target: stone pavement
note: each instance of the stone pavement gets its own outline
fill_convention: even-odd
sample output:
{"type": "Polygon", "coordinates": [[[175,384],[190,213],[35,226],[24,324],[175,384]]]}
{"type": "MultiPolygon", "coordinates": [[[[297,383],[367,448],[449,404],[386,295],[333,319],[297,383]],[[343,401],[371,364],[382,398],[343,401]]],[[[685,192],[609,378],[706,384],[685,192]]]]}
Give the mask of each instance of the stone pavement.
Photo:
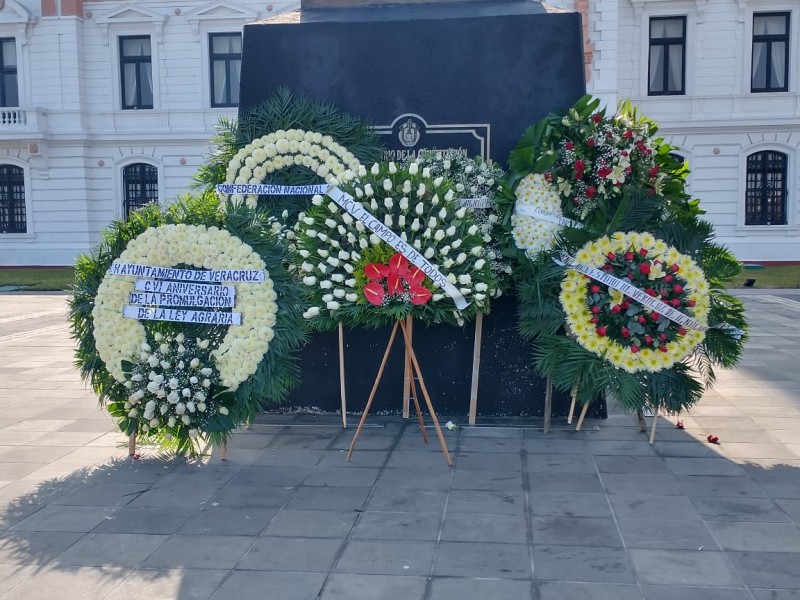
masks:
{"type": "Polygon", "coordinates": [[[342,431],[331,416],[268,416],[234,438],[225,464],[214,458],[196,463],[172,460],[147,450],[139,462],[127,459],[124,439],[79,381],[73,366],[62,295],[0,295],[0,599],[108,599],[430,600],[786,600],[800,597],[800,340],[800,294],[756,290],[745,297],[754,328],[745,358],[737,369],[719,374],[719,384],[684,420],[684,431],[663,420],[652,448],[629,415],[615,414],[577,434],[561,425],[545,437],[535,423],[524,426],[462,428],[446,434],[456,465],[447,469],[434,438],[426,448],[414,423],[397,418],[371,419],[350,465],[343,458],[353,430],[342,431]],[[721,437],[718,447],[704,442],[710,432],[721,437]]]}

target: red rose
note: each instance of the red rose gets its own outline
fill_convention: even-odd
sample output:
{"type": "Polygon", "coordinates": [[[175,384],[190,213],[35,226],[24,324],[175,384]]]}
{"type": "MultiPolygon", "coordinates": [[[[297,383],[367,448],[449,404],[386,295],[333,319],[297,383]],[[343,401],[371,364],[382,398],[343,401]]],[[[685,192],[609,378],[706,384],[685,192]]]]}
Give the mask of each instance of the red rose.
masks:
{"type": "Polygon", "coordinates": [[[692,299],[691,299],[687,301],[687,305],[690,307],[694,307],[696,305],[696,301],[692,299]]]}
{"type": "Polygon", "coordinates": [[[647,323],[647,318],[643,315],[638,318],[638,322],[643,325],[647,323]]]}
{"type": "Polygon", "coordinates": [[[596,143],[594,139],[593,138],[589,138],[586,143],[588,147],[592,148],[595,147],[596,143]]]}
{"type": "Polygon", "coordinates": [[[628,279],[632,281],[634,277],[632,273],[628,273],[626,276],[628,279]]]}
{"type": "Polygon", "coordinates": [[[645,262],[639,265],[639,272],[645,275],[649,275],[651,271],[651,268],[650,263],[645,262]]]}
{"type": "Polygon", "coordinates": [[[644,338],[644,340],[645,344],[649,345],[652,344],[652,337],[648,335],[647,334],[644,338]]]}
{"type": "Polygon", "coordinates": [[[630,335],[629,329],[623,327],[621,330],[621,334],[623,338],[628,338],[630,335]]]}
{"type": "Polygon", "coordinates": [[[596,195],[597,189],[593,186],[588,186],[586,190],[586,197],[590,199],[595,197],[596,195]]]}
{"type": "Polygon", "coordinates": [[[544,175],[544,179],[549,182],[552,182],[553,180],[553,176],[551,172],[546,172],[544,175]]]}
{"type": "Polygon", "coordinates": [[[679,327],[678,330],[677,329],[679,335],[685,335],[687,330],[685,328],[681,327],[679,327]]]}
{"type": "Polygon", "coordinates": [[[659,320],[660,316],[660,314],[656,312],[652,312],[650,315],[652,320],[655,322],[656,322],[659,320]]]}
{"type": "Polygon", "coordinates": [[[611,309],[612,314],[618,314],[621,310],[621,306],[619,305],[613,305],[611,309]]]}
{"type": "Polygon", "coordinates": [[[631,168],[630,166],[625,169],[626,174],[631,174],[633,171],[632,166],[631,168]]]}
{"type": "Polygon", "coordinates": [[[583,160],[580,159],[576,160],[575,165],[574,165],[576,170],[584,171],[585,169],[585,164],[583,160]]]}
{"type": "Polygon", "coordinates": [[[681,300],[677,298],[676,298],[672,300],[672,306],[676,308],[681,306],[681,300]]]}
{"type": "Polygon", "coordinates": [[[596,324],[599,322],[599,318],[597,317],[592,317],[590,320],[591,323],[596,324]]]}
{"type": "Polygon", "coordinates": [[[659,165],[654,165],[649,171],[649,176],[652,177],[656,177],[660,170],[660,169],[659,165]]]}
{"type": "Polygon", "coordinates": [[[613,265],[607,263],[603,265],[602,269],[608,271],[613,271],[614,269],[613,265]]]}
{"type": "Polygon", "coordinates": [[[600,178],[604,178],[611,174],[611,168],[607,166],[603,165],[604,166],[599,167],[597,173],[600,178]]]}
{"type": "Polygon", "coordinates": [[[649,296],[654,297],[658,294],[651,288],[647,288],[645,291],[649,296]]]}
{"type": "Polygon", "coordinates": [[[630,348],[632,353],[638,353],[640,349],[639,348],[638,346],[634,345],[633,344],[630,348]]]}
{"type": "Polygon", "coordinates": [[[668,291],[666,289],[662,289],[661,291],[660,289],[660,295],[662,298],[667,296],[668,295],[668,291]]]}
{"type": "Polygon", "coordinates": [[[623,156],[627,157],[629,153],[625,150],[624,150],[619,153],[623,156]]]}
{"type": "Polygon", "coordinates": [[[679,294],[684,291],[682,290],[684,289],[682,285],[678,284],[677,284],[673,287],[673,291],[677,294],[679,294]]]}
{"type": "Polygon", "coordinates": [[[622,309],[626,309],[629,307],[629,303],[626,299],[626,301],[623,301],[620,305],[622,309]]]}
{"type": "Polygon", "coordinates": [[[605,336],[607,331],[606,328],[601,326],[596,329],[596,332],[598,336],[603,337],[605,336]]]}
{"type": "Polygon", "coordinates": [[[680,268],[679,265],[675,264],[673,264],[670,268],[670,269],[673,273],[678,272],[680,268]]]}
{"type": "Polygon", "coordinates": [[[601,311],[600,307],[596,306],[594,306],[591,308],[591,312],[594,314],[599,314],[601,311]]]}
{"type": "Polygon", "coordinates": [[[659,350],[665,353],[668,352],[668,347],[665,345],[660,345],[659,348],[659,350]]]}
{"type": "Polygon", "coordinates": [[[574,149],[574,145],[573,142],[569,141],[566,141],[564,145],[566,150],[570,151],[574,149]]]}
{"type": "Polygon", "coordinates": [[[633,136],[633,132],[630,130],[626,130],[623,134],[623,138],[625,139],[629,139],[633,136]]]}
{"type": "Polygon", "coordinates": [[[667,340],[667,336],[664,332],[658,334],[660,335],[658,336],[661,341],[665,341],[667,340]]]}
{"type": "Polygon", "coordinates": [[[627,261],[633,261],[634,257],[634,255],[632,252],[628,251],[629,252],[626,252],[624,256],[627,261]]]}
{"type": "Polygon", "coordinates": [[[667,284],[668,283],[672,282],[674,278],[673,277],[672,275],[666,275],[664,276],[664,280],[667,284]]]}
{"type": "Polygon", "coordinates": [[[639,255],[644,258],[645,257],[647,256],[648,252],[648,250],[644,248],[641,248],[639,251],[639,255]]]}
{"type": "Polygon", "coordinates": [[[612,261],[615,260],[616,260],[616,254],[612,252],[608,252],[610,253],[607,253],[607,258],[612,261]]]}
{"type": "Polygon", "coordinates": [[[592,115],[591,120],[595,123],[599,123],[603,118],[601,114],[597,113],[596,113],[592,115]]]}
{"type": "Polygon", "coordinates": [[[649,188],[648,191],[648,195],[653,196],[657,195],[656,194],[656,192],[655,188],[649,188]]]}
{"type": "Polygon", "coordinates": [[[595,284],[590,287],[590,292],[594,294],[600,293],[601,289],[600,286],[595,284]]]}

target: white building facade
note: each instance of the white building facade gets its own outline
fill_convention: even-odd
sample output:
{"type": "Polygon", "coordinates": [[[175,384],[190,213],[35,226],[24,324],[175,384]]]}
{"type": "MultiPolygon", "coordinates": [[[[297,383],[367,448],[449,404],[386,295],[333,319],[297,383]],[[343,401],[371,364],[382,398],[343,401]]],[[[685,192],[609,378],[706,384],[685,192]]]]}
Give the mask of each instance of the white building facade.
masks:
{"type": "Polygon", "coordinates": [[[299,2],[238,0],[205,2],[149,0],[133,2],[78,0],[0,0],[0,265],[70,265],[77,254],[89,251],[99,240],[103,227],[132,208],[153,200],[168,201],[185,191],[209,148],[209,139],[220,116],[236,117],[243,25],[299,6],[299,2]]]}
{"type": "Polygon", "coordinates": [[[642,113],[660,123],[660,132],[690,162],[690,192],[700,199],[708,220],[715,224],[718,239],[730,247],[741,260],[761,262],[800,261],[800,3],[796,0],[564,0],[558,5],[585,14],[585,51],[589,92],[602,98],[612,109],[618,98],[631,99],[642,113]]]}
{"type": "MultiPolygon", "coordinates": [[[[139,2],[78,0],[0,0],[0,265],[70,265],[77,254],[90,250],[109,221],[150,200],[168,201],[185,190],[205,154],[219,116],[236,117],[242,25],[298,7],[299,2],[143,0],[139,2]]],[[[800,261],[800,3],[796,0],[557,0],[554,5],[584,13],[588,90],[613,106],[618,98],[631,98],[644,114],[660,122],[662,133],[691,164],[690,191],[700,199],[721,240],[744,261],[800,261]]]]}

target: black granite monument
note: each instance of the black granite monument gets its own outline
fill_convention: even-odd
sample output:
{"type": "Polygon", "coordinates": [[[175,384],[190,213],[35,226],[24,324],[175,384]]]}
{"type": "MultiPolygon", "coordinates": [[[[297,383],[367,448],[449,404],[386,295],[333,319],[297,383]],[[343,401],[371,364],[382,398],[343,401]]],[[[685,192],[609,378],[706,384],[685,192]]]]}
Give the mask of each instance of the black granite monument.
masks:
{"type": "MultiPolygon", "coordinates": [[[[585,92],[580,16],[575,13],[548,13],[539,2],[528,0],[475,1],[443,0],[429,2],[373,0],[304,0],[300,10],[245,27],[240,111],[247,111],[279,86],[335,103],[347,111],[372,120],[385,138],[385,160],[398,160],[426,149],[451,149],[504,163],[525,129],[554,108],[569,106],[585,92]]],[[[478,409],[480,415],[542,415],[545,383],[531,372],[531,347],[517,335],[515,300],[510,297],[496,301],[483,326],[478,409]]],[[[475,330],[471,324],[461,329],[415,325],[414,345],[438,413],[458,415],[468,411],[475,330]]],[[[339,408],[337,334],[316,335],[302,357],[303,382],[289,403],[332,410],[339,408]]],[[[346,336],[346,385],[349,410],[362,410],[378,367],[389,331],[347,331],[346,336]]],[[[380,389],[374,410],[400,410],[403,373],[403,346],[398,342],[380,389]]],[[[556,413],[566,414],[568,398],[557,393],[553,403],[556,413]]]]}

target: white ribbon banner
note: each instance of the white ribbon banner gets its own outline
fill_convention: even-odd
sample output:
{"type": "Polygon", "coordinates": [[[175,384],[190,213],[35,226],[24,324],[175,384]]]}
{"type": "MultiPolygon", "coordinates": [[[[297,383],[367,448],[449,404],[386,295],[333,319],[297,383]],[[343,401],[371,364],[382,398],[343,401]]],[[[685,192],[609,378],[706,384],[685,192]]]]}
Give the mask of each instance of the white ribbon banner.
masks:
{"type": "Polygon", "coordinates": [[[294,195],[298,196],[313,195],[324,195],[328,187],[328,184],[293,185],[294,186],[271,184],[245,184],[223,183],[216,186],[217,192],[227,195],[237,194],[248,195],[294,195]]]}
{"type": "Polygon", "coordinates": [[[453,299],[457,307],[462,310],[470,306],[463,295],[436,266],[431,263],[414,248],[403,240],[376,218],[351,196],[333,186],[329,186],[326,193],[333,201],[363,224],[385,242],[404,256],[413,264],[422,270],[433,282],[453,299]]]}
{"type": "Polygon", "coordinates": [[[515,204],[514,213],[518,215],[532,217],[563,226],[579,229],[583,228],[582,224],[562,216],[547,212],[537,207],[526,205],[515,204]]]}
{"type": "Polygon", "coordinates": [[[144,292],[168,294],[183,294],[201,296],[235,298],[235,288],[231,286],[218,285],[212,284],[202,284],[157,280],[150,280],[144,279],[135,281],[135,290],[144,292]]]}
{"type": "Polygon", "coordinates": [[[711,328],[723,329],[729,331],[734,338],[740,338],[745,332],[729,324],[723,324],[711,327],[706,326],[656,298],[649,295],[629,282],[609,274],[599,269],[585,266],[578,263],[575,258],[562,251],[560,255],[560,260],[554,259],[556,263],[562,266],[567,266],[624,294],[639,303],[650,308],[657,313],[682,326],[697,331],[705,331],[711,328]]]}
{"type": "Polygon", "coordinates": [[[459,208],[464,207],[472,209],[489,209],[493,207],[493,204],[490,198],[486,197],[480,197],[476,198],[463,198],[458,200],[457,204],[459,208]]]}
{"type": "Polygon", "coordinates": [[[187,307],[210,308],[233,308],[235,304],[235,297],[227,296],[220,296],[188,294],[157,293],[149,292],[133,292],[129,294],[129,303],[133,305],[144,305],[152,307],[187,307]]]}
{"type": "Polygon", "coordinates": [[[227,312],[200,311],[166,308],[153,308],[123,305],[123,317],[142,320],[181,322],[210,325],[241,325],[241,313],[227,312]]]}
{"type": "Polygon", "coordinates": [[[112,275],[124,275],[164,280],[175,280],[189,282],[227,282],[246,283],[261,282],[265,281],[265,272],[260,270],[235,269],[225,270],[203,270],[181,269],[114,262],[107,272],[112,275]]]}

